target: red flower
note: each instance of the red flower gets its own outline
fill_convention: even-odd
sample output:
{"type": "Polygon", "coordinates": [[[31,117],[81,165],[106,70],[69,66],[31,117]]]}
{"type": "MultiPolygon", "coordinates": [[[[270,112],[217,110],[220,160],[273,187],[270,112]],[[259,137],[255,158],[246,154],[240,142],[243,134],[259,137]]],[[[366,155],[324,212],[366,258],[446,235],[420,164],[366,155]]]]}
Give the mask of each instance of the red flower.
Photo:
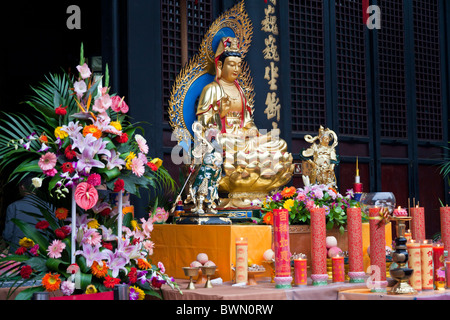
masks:
{"type": "Polygon", "coordinates": [[[128,140],[128,134],[126,133],[122,133],[122,135],[116,137],[115,139],[117,142],[122,144],[127,142],[128,140]]]}
{"type": "Polygon", "coordinates": [[[103,283],[106,288],[113,289],[115,285],[120,284],[120,279],[116,278],[114,278],[108,275],[109,276],[106,276],[104,281],[103,283]]]}
{"type": "Polygon", "coordinates": [[[28,265],[26,265],[22,267],[20,271],[20,274],[23,279],[29,279],[31,275],[32,271],[33,272],[32,268],[28,265]]]}
{"type": "Polygon", "coordinates": [[[133,266],[130,270],[129,274],[128,272],[128,277],[131,284],[133,284],[137,282],[137,269],[134,267],[133,266]]]}
{"type": "Polygon", "coordinates": [[[150,169],[155,172],[159,169],[158,168],[154,163],[150,162],[147,163],[147,164],[150,169]]]}
{"type": "Polygon", "coordinates": [[[62,239],[61,240],[66,238],[67,236],[66,232],[61,228],[60,228],[56,230],[55,229],[55,234],[58,239],[62,239]]]}
{"type": "Polygon", "coordinates": [[[67,106],[63,108],[61,104],[59,107],[55,109],[56,116],[57,115],[63,116],[67,114],[67,106]]]}
{"type": "Polygon", "coordinates": [[[103,217],[108,217],[112,211],[112,209],[110,208],[106,208],[100,212],[98,213],[103,217]]]}
{"type": "Polygon", "coordinates": [[[73,160],[76,156],[76,154],[74,150],[72,150],[72,145],[68,145],[70,146],[66,147],[65,152],[65,157],[69,160],[73,160]]]}
{"type": "Polygon", "coordinates": [[[67,162],[63,164],[62,164],[61,168],[64,173],[68,172],[68,173],[72,174],[75,170],[72,163],[71,162],[67,162]]]}
{"type": "Polygon", "coordinates": [[[15,252],[16,255],[21,255],[25,254],[27,250],[26,248],[21,246],[21,247],[18,248],[15,252]]]}
{"type": "Polygon", "coordinates": [[[113,249],[113,245],[110,243],[106,242],[102,242],[102,245],[104,248],[112,251],[113,249]]]}
{"type": "Polygon", "coordinates": [[[124,188],[124,181],[122,179],[118,179],[114,184],[114,188],[113,191],[115,192],[119,192],[123,190],[124,188]]]}
{"type": "Polygon", "coordinates": [[[44,230],[48,228],[49,226],[49,222],[45,220],[41,221],[40,220],[37,224],[36,222],[35,228],[39,230],[44,230]]]}
{"type": "Polygon", "coordinates": [[[167,282],[163,280],[159,280],[157,277],[153,277],[151,280],[151,283],[153,287],[157,289],[161,288],[162,285],[166,283],[167,282]]]}

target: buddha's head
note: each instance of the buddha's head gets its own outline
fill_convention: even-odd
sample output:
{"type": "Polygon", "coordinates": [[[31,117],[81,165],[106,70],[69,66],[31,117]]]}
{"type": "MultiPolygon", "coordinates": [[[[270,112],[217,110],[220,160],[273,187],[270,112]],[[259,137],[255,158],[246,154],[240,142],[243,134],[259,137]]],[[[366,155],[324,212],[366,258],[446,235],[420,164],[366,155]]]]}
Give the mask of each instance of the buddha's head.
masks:
{"type": "Polygon", "coordinates": [[[219,44],[218,48],[216,52],[216,79],[223,79],[227,81],[232,82],[236,80],[240,75],[242,71],[242,56],[239,49],[238,43],[236,38],[231,38],[223,38],[219,44]]]}

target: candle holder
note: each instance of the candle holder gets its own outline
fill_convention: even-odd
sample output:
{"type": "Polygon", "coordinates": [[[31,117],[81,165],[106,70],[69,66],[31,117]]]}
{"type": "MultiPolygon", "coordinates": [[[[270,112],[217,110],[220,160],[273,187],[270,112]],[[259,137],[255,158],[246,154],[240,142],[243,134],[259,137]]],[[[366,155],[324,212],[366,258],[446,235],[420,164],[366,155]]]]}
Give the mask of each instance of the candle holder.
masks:
{"type": "Polygon", "coordinates": [[[201,267],[202,271],[202,273],[206,275],[207,276],[207,280],[205,286],[205,288],[213,288],[212,284],[211,283],[211,276],[215,274],[217,266],[211,266],[209,267],[201,267]]]}
{"type": "Polygon", "coordinates": [[[198,275],[199,271],[199,269],[198,267],[194,268],[190,267],[183,267],[183,270],[186,276],[190,277],[190,281],[187,288],[185,289],[190,290],[195,290],[195,286],[194,284],[193,277],[198,275]]]}
{"type": "Polygon", "coordinates": [[[396,246],[395,250],[392,254],[393,262],[397,263],[397,268],[390,269],[390,274],[393,279],[398,282],[392,287],[390,294],[415,294],[418,292],[412,288],[408,282],[412,275],[414,270],[406,266],[409,257],[406,244],[407,240],[405,237],[406,221],[409,221],[413,218],[408,216],[402,217],[392,217],[390,219],[396,223],[397,237],[395,241],[396,246]]]}

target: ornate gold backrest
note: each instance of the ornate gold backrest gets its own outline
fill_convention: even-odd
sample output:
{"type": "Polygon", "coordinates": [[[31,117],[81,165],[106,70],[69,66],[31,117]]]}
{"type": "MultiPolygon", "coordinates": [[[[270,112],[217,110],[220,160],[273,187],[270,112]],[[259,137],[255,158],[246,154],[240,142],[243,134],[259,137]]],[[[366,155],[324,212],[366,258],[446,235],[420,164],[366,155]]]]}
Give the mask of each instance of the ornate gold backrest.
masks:
{"type": "MultiPolygon", "coordinates": [[[[169,110],[170,124],[173,128],[175,137],[180,144],[183,141],[193,141],[193,136],[192,125],[196,119],[197,100],[205,86],[213,81],[215,77],[215,53],[221,39],[225,37],[234,37],[238,39],[242,57],[244,59],[249,49],[253,33],[252,25],[244,6],[244,1],[242,1],[223,14],[213,22],[205,36],[200,47],[198,54],[189,61],[177,77],[172,89],[171,96],[169,102],[169,110]]],[[[250,75],[250,70],[245,60],[242,65],[242,73],[239,81],[247,97],[249,105],[253,108],[254,96],[254,92],[253,81],[250,75]]]]}

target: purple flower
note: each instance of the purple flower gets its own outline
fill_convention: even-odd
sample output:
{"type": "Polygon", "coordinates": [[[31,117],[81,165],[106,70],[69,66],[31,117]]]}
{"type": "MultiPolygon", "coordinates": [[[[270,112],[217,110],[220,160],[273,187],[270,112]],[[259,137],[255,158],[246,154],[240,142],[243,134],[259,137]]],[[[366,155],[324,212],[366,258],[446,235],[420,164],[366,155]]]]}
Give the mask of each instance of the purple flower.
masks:
{"type": "Polygon", "coordinates": [[[129,298],[129,300],[138,300],[139,296],[139,293],[132,287],[130,287],[129,298]]]}
{"type": "Polygon", "coordinates": [[[124,160],[119,157],[120,155],[120,153],[116,153],[116,151],[114,150],[110,150],[110,155],[108,156],[103,156],[102,159],[107,161],[106,168],[109,170],[111,170],[118,166],[119,170],[122,170],[122,166],[123,166],[126,164],[124,160]]]}
{"type": "Polygon", "coordinates": [[[83,250],[80,250],[76,251],[75,255],[82,255],[86,260],[86,265],[87,267],[91,267],[94,261],[101,261],[104,259],[108,259],[108,255],[106,253],[102,252],[99,251],[101,245],[99,244],[98,244],[94,247],[88,244],[83,244],[83,250]]]}
{"type": "Polygon", "coordinates": [[[84,170],[88,174],[92,168],[95,167],[100,168],[104,168],[105,164],[103,162],[94,159],[95,154],[94,149],[90,147],[85,147],[82,154],[76,154],[79,159],[77,165],[77,170],[80,172],[84,170]]]}
{"type": "Polygon", "coordinates": [[[102,252],[104,252],[108,261],[108,265],[112,272],[112,277],[117,278],[119,274],[120,270],[122,270],[126,273],[127,273],[127,269],[125,267],[129,261],[129,260],[124,253],[117,251],[113,253],[111,250],[106,250],[102,252]]]}
{"type": "Polygon", "coordinates": [[[281,193],[277,193],[272,196],[273,201],[276,201],[277,202],[282,200],[282,196],[281,193]]]}

